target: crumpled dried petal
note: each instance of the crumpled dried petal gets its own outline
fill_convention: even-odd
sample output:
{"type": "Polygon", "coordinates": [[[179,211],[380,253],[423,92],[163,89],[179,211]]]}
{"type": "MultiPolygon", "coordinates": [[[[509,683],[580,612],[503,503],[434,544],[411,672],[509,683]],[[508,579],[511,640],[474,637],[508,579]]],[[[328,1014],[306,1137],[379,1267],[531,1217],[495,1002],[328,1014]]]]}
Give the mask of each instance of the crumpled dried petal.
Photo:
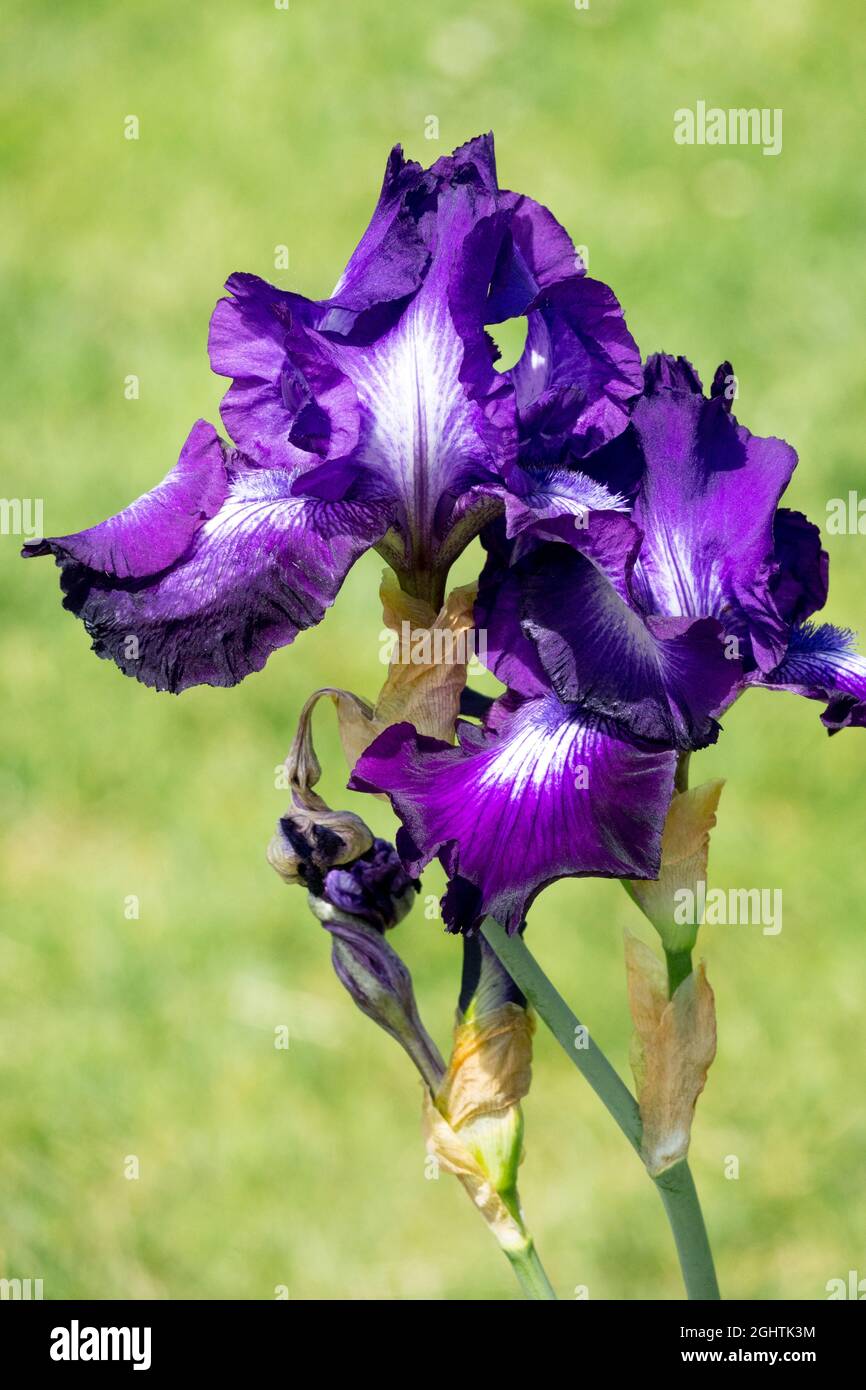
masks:
{"type": "Polygon", "coordinates": [[[404,593],[391,571],[385,571],[380,590],[384,622],[397,638],[385,683],[373,707],[346,692],[329,692],[338,712],[341,738],[350,770],[373,740],[390,725],[404,721],[413,724],[419,733],[451,743],[459,711],[460,695],[466,683],[467,658],[472,654],[470,634],[474,627],[473,607],[478,585],[474,584],[454,588],[438,615],[427,602],[404,593]]]}
{"type": "Polygon", "coordinates": [[[349,811],[333,811],[314,792],[307,792],[303,798],[294,792],[291,806],[281,817],[267,850],[268,862],[287,884],[303,884],[315,891],[321,882],[321,877],[335,866],[351,863],[373,847],[373,835],[361,818],[349,811]]]}
{"type": "Polygon", "coordinates": [[[329,697],[337,713],[340,737],[350,771],[368,746],[393,723],[410,722],[420,734],[453,743],[461,696],[466,683],[467,660],[472,654],[473,607],[478,585],[474,584],[455,588],[437,615],[427,601],[405,594],[391,571],[385,571],[380,589],[385,624],[397,638],[386,679],[375,704],[339,687],[322,687],[309,698],[303,710],[296,739],[286,761],[290,782],[307,780],[311,786],[321,774],[312,744],[310,719],[318,699],[329,697]]]}
{"type": "Polygon", "coordinates": [[[655,1177],[686,1157],[688,1151],[693,1114],[716,1051],[716,1029],[714,999],[703,963],[682,981],[669,1000],[665,966],[650,949],[627,930],[625,939],[629,1002],[635,1028],[630,1058],[636,1085],[643,1129],[641,1154],[651,1175],[655,1177]]]}

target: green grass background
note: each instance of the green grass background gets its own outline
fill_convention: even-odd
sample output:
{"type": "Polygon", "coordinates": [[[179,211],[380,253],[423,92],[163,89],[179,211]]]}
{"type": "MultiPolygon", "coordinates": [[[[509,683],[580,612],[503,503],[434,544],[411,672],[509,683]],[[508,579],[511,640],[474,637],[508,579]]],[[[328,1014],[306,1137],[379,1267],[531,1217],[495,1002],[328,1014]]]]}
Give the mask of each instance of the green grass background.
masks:
{"type": "MultiPolygon", "coordinates": [[[[495,129],[501,182],[548,203],[590,253],[591,272],[615,286],[642,349],[687,353],[707,378],[729,356],[740,378],[739,416],[756,432],[784,434],[802,456],[789,500],[823,522],[828,499],[864,485],[864,16],[844,0],[595,1],[583,12],[567,0],[442,0],[423,6],[380,0],[291,0],[287,13],[265,0],[14,3],[7,4],[2,82],[2,493],[43,498],[48,534],[80,529],[121,507],[166,474],[194,418],[215,418],[221,389],[205,358],[207,320],[227,274],[243,268],[315,296],[328,293],[368,219],[392,142],[426,163],[480,130],[495,129]],[[701,98],[710,105],[784,108],[784,152],[675,146],[672,112],[701,98]],[[289,246],[290,271],[274,272],[274,246],[289,246]],[[140,376],[140,400],[124,399],[124,377],[140,376]],[[140,140],[122,138],[128,114],[140,118],[140,140]],[[439,118],[440,140],[424,139],[427,116],[439,118]]],[[[356,1011],[331,974],[327,937],[264,862],[264,848],[286,797],[273,784],[305,695],[333,681],[373,695],[379,678],[376,556],[359,563],[327,621],[238,688],[158,696],[92,658],[82,627],[61,610],[53,566],[18,562],[16,537],[2,536],[2,934],[0,938],[0,1275],[43,1278],[46,1298],[266,1298],[403,1299],[516,1298],[510,1271],[456,1182],[424,1180],[417,1083],[401,1052],[356,1011]],[[276,1025],[290,1027],[289,1051],[274,1050],[276,1025]],[[140,896],[140,920],[123,916],[128,894],[140,896]],[[140,1180],[123,1177],[129,1154],[140,1159],[140,1180]]],[[[756,692],[731,712],[720,744],[693,761],[694,774],[728,778],[710,861],[713,884],[783,888],[784,931],[773,939],[752,926],[706,929],[702,945],[718,1000],[720,1048],[696,1122],[691,1155],[727,1296],[823,1299],[827,1280],[866,1270],[864,739],[856,731],[828,740],[812,703],[756,692]],[[739,1179],[725,1178],[727,1156],[739,1158],[739,1179]]],[[[586,1284],[593,1299],[679,1298],[680,1280],[659,1200],[618,1132],[543,1028],[538,1034],[521,1189],[528,1218],[561,1298],[586,1284]]],[[[545,893],[532,913],[531,945],[616,1064],[625,1070],[629,1034],[620,939],[637,915],[616,883],[568,881],[545,893]]],[[[461,946],[419,911],[398,932],[429,1028],[445,1046],[456,996],[461,946]]],[[[863,620],[866,540],[833,537],[831,619],[855,626],[863,620]]],[[[332,799],[365,811],[346,780],[328,710],[318,731],[332,799]]],[[[365,807],[379,831],[394,832],[387,806],[365,807]]]]}

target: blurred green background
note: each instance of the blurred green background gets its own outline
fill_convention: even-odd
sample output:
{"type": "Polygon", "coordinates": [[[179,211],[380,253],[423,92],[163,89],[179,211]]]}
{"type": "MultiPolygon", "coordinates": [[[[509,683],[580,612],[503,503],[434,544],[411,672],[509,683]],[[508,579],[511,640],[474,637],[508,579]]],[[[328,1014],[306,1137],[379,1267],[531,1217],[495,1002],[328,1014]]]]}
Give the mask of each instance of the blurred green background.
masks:
{"type": "MultiPolygon", "coordinates": [[[[4,496],[43,497],[49,535],[99,521],[163,478],[195,418],[215,418],[223,384],[208,372],[206,322],[227,274],[243,268],[316,297],[329,292],[370,214],[392,142],[426,163],[483,129],[495,129],[501,182],[550,204],[621,299],[641,348],[689,354],[706,379],[729,356],[740,379],[739,417],[757,433],[785,435],[802,457],[788,500],[823,523],[828,500],[862,487],[866,285],[863,269],[864,23],[858,6],[838,0],[706,1],[590,0],[439,0],[435,7],[351,0],[212,0],[208,3],[7,3],[3,60],[2,436],[4,496]],[[672,112],[696,103],[784,109],[784,151],[676,146],[672,112]],[[274,271],[274,247],[289,246],[290,270],[274,271]],[[127,375],[140,377],[140,399],[124,399],[127,375]],[[140,139],[124,139],[126,116],[139,117],[140,139]],[[429,115],[439,118],[439,140],[424,138],[429,115]]],[[[90,656],[85,631],[60,607],[54,566],[18,562],[19,538],[2,535],[2,931],[0,948],[0,1276],[43,1278],[46,1298],[265,1298],[403,1299],[516,1298],[511,1273],[456,1182],[425,1181],[417,1083],[400,1050],[356,1011],[331,974],[327,937],[267,866],[263,851],[286,796],[273,785],[302,701],[315,686],[335,681],[372,696],[380,679],[376,556],[359,563],[327,621],[238,688],[158,696],[90,656]],[[289,1051],[273,1047],[278,1024],[290,1028],[289,1051]],[[140,897],[140,919],[126,920],[125,899],[140,897]],[[137,1182],[123,1176],[128,1154],[141,1163],[137,1182]]],[[[866,1272],[864,738],[853,732],[828,740],[813,703],[755,692],[730,714],[721,743],[693,761],[693,775],[728,778],[710,861],[714,885],[782,887],[785,928],[774,938],[753,927],[705,928],[702,945],[718,1000],[720,1048],[696,1122],[691,1156],[727,1296],[823,1299],[828,1279],[866,1272]],[[739,1179],[725,1178],[727,1156],[739,1158],[739,1179]]],[[[678,1298],[682,1289],[660,1202],[619,1133],[543,1028],[538,1034],[521,1189],[528,1218],[561,1298],[586,1284],[592,1298],[678,1298]]],[[[622,928],[639,920],[618,884],[568,881],[545,893],[532,914],[531,943],[619,1069],[628,1066],[622,928]]],[[[419,910],[398,932],[429,1027],[445,1047],[457,990],[460,946],[419,910]]],[[[833,537],[831,619],[855,626],[863,620],[866,540],[833,537]]],[[[329,795],[394,833],[388,807],[350,795],[329,709],[317,722],[329,795]]],[[[440,891],[438,866],[425,876],[425,894],[440,891]]]]}

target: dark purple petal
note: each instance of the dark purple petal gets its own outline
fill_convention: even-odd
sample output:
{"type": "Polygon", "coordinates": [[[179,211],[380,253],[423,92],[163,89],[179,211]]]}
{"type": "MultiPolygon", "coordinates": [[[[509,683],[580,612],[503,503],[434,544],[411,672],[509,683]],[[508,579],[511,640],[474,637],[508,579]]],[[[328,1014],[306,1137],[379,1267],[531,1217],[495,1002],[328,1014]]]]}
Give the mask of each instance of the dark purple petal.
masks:
{"type": "Polygon", "coordinates": [[[776,607],[785,621],[796,625],[804,622],[826,604],[829,582],[829,555],[822,549],[820,530],[799,512],[781,508],[776,513],[774,524],[775,558],[778,568],[771,581],[771,590],[776,607]]]}
{"type": "Polygon", "coordinates": [[[541,291],[576,274],[584,274],[584,268],[569,235],[548,209],[523,194],[506,193],[501,196],[500,206],[509,213],[507,226],[499,246],[490,282],[484,321],[492,325],[524,314],[541,291]]]}
{"type": "Polygon", "coordinates": [[[854,633],[825,623],[817,627],[808,622],[793,630],[785,658],[775,669],[765,674],[758,673],[753,679],[755,684],[803,695],[809,698],[829,702],[821,718],[832,734],[845,727],[866,725],[866,659],[854,649],[854,633]]]}
{"type": "Polygon", "coordinates": [[[394,847],[385,840],[375,839],[371,850],[348,866],[332,868],[324,878],[323,896],[339,911],[361,919],[383,931],[394,925],[408,910],[418,890],[418,881],[409,877],[394,847]]]}
{"type": "Polygon", "coordinates": [[[531,463],[558,463],[568,458],[581,459],[621,433],[627,425],[630,404],[644,386],[639,350],[628,330],[618,301],[607,285],[580,275],[575,275],[543,290],[529,308],[529,325],[525,350],[508,376],[515,388],[520,426],[521,459],[531,463]]]}
{"type": "Polygon", "coordinates": [[[243,456],[230,452],[209,426],[195,427],[177,467],[160,487],[116,517],[85,533],[42,542],[27,553],[54,553],[60,568],[65,607],[83,619],[98,656],[114,659],[123,672],[153,687],[178,692],[194,684],[232,685],[263,666],[270,653],[322,619],[354,560],[385,533],[391,517],[382,507],[352,502],[331,503],[292,496],[289,473],[253,466],[243,456]]]}
{"type": "Polygon", "coordinates": [[[485,536],[488,554],[486,563],[481,575],[474,610],[476,630],[484,633],[484,661],[489,670],[505,685],[523,696],[545,695],[551,685],[542,666],[535,645],[522,630],[522,581],[520,572],[511,566],[511,552],[513,548],[506,540],[501,526],[489,528],[485,536]]]}
{"type": "Polygon", "coordinates": [[[379,200],[370,223],[326,305],[321,325],[327,331],[360,341],[380,336],[420,285],[430,260],[430,249],[422,235],[419,223],[407,203],[408,195],[417,193],[423,182],[425,172],[417,162],[405,160],[401,147],[396,145],[389,156],[379,200]]]}
{"type": "MultiPolygon", "coordinates": [[[[423,271],[410,297],[381,324],[378,336],[341,333],[332,305],[344,297],[345,285],[338,286],[334,300],[320,303],[316,330],[306,330],[350,389],[361,419],[358,441],[299,479],[296,491],[323,497],[345,496],[355,474],[363,477],[364,496],[373,491],[396,502],[396,524],[408,548],[407,566],[428,562],[451,524],[459,518],[458,505],[474,486],[497,480],[504,464],[517,454],[513,393],[508,383],[494,370],[480,312],[469,312],[479,284],[485,291],[502,234],[491,139],[484,136],[438,162],[428,171],[417,171],[396,185],[402,205],[396,212],[388,202],[389,235],[412,228],[426,248],[423,271]]],[[[355,290],[362,279],[367,293],[375,282],[367,248],[349,276],[355,290]]],[[[350,398],[333,415],[351,422],[350,398]]],[[[313,397],[326,410],[317,382],[311,382],[313,397]]]]}
{"type": "Polygon", "coordinates": [[[326,499],[393,501],[407,571],[434,568],[494,513],[508,489],[502,474],[517,460],[519,400],[526,458],[544,464],[582,456],[624,430],[628,402],[641,387],[640,361],[617,302],[607,287],[586,279],[567,233],[542,206],[497,186],[492,137],[482,135],[425,170],[392,151],[374,217],[330,299],[313,302],[275,289],[252,276],[235,276],[227,283],[234,297],[219,302],[211,326],[213,369],[234,379],[223,403],[223,416],[233,437],[258,463],[288,468],[296,479],[294,493],[326,499]],[[527,312],[531,337],[521,362],[511,373],[498,373],[484,324],[527,312]]]}
{"type": "Polygon", "coordinates": [[[700,382],[687,362],[659,356],[647,364],[647,391],[634,408],[631,420],[644,454],[645,471],[636,495],[633,518],[645,535],[635,570],[636,591],[646,611],[666,616],[717,617],[727,631],[743,638],[761,669],[772,669],[784,653],[788,629],[774,602],[771,584],[775,572],[773,522],[776,507],[796,465],[796,452],[781,439],[754,437],[730,415],[730,402],[717,393],[709,401],[700,394],[700,382]]]}
{"type": "Polygon", "coordinates": [[[661,831],[673,787],[675,755],[667,751],[649,751],[621,738],[607,722],[586,718],[551,694],[526,701],[509,695],[498,701],[497,733],[464,724],[459,727],[459,748],[419,736],[410,724],[395,725],[383,733],[359,759],[350,783],[356,790],[386,792],[403,823],[396,846],[414,874],[438,854],[451,880],[442,908],[451,930],[473,930],[488,913],[512,932],[518,929],[533,898],[546,885],[565,875],[652,877],[659,871],[661,831]]]}
{"type": "Polygon", "coordinates": [[[589,511],[584,514],[558,515],[546,521],[543,505],[533,512],[522,499],[515,499],[515,507],[524,508],[526,522],[516,543],[508,540],[504,523],[498,522],[486,527],[482,538],[489,555],[480,579],[475,609],[476,628],[485,631],[485,664],[504,684],[524,695],[537,695],[550,689],[550,680],[540,660],[535,643],[529,639],[523,627],[526,577],[534,564],[540,540],[562,541],[586,555],[624,599],[630,601],[630,577],[641,535],[627,517],[615,511],[589,511]]]}
{"type": "Polygon", "coordinates": [[[217,513],[227,493],[226,458],[230,452],[207,422],[200,420],[192,429],[177,462],[163,482],[113,517],[81,533],[30,542],[22,550],[26,557],[53,553],[59,562],[76,564],[122,580],[150,575],[168,567],[186,551],[200,525],[217,513]]]}
{"type": "Polygon", "coordinates": [[[521,607],[524,632],[532,639],[551,682],[563,702],[579,703],[584,710],[618,721],[639,737],[684,749],[702,748],[717,738],[718,725],[713,717],[725,704],[742,674],[741,663],[728,657],[717,620],[643,616],[625,601],[599,569],[584,556],[561,545],[543,547],[523,566],[521,607]]]}
{"type": "Polygon", "coordinates": [[[255,276],[234,274],[226,284],[233,297],[220,300],[211,318],[208,352],[214,372],[235,378],[221,404],[222,421],[236,443],[258,463],[299,473],[318,463],[322,457],[340,458],[356,447],[361,426],[360,408],[353,386],[338,366],[332,346],[310,325],[318,313],[316,306],[298,296],[284,293],[255,276]]]}

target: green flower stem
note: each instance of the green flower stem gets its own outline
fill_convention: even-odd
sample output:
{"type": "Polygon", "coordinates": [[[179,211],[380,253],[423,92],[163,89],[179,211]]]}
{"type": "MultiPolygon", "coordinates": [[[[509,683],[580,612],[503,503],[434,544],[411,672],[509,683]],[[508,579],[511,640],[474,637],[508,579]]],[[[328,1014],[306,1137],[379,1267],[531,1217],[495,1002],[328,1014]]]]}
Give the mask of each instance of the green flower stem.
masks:
{"type": "Polygon", "coordinates": [[[556,1300],[556,1294],[547,1277],[536,1251],[532,1239],[528,1237],[526,1246],[520,1249],[506,1249],[505,1252],[511,1264],[518,1282],[527,1298],[535,1301],[556,1300]]]}
{"type": "MultiPolygon", "coordinates": [[[[691,974],[693,969],[691,948],[678,951],[669,951],[665,945],[665,955],[668,975],[669,997],[672,997],[677,987],[691,974]]],[[[689,787],[690,752],[685,752],[678,755],[675,776],[675,792],[685,793],[689,787]]]]}
{"type": "Polygon", "coordinates": [[[694,1180],[687,1160],[683,1159],[653,1180],[660,1194],[676,1244],[679,1261],[688,1299],[711,1301],[720,1300],[720,1296],[710,1245],[694,1180]]]}
{"type": "MultiPolygon", "coordinates": [[[[484,936],[514,980],[569,1057],[596,1093],[637,1153],[641,1151],[641,1121],[637,1101],[590,1036],[586,1047],[577,1044],[587,1038],[586,1031],[531,954],[521,936],[510,936],[490,917],[481,926],[484,936]]],[[[716,1300],[720,1298],[710,1247],[693,1179],[685,1159],[652,1180],[659,1191],[674,1236],[687,1295],[690,1300],[716,1300]]]]}

